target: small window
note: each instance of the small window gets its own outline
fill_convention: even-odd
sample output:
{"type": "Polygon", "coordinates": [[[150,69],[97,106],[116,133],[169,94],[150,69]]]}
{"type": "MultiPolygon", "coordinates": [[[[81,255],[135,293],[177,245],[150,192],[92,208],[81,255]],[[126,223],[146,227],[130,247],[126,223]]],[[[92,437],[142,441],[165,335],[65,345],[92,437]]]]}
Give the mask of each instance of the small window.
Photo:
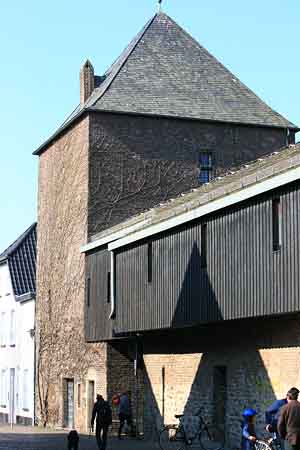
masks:
{"type": "Polygon", "coordinates": [[[111,272],[108,272],[107,275],[107,303],[110,303],[111,299],[111,272]]]}
{"type": "Polygon", "coordinates": [[[6,313],[4,312],[1,313],[0,331],[0,345],[1,347],[5,347],[6,345],[6,339],[7,335],[6,330],[7,330],[6,313]]]}
{"type": "Polygon", "coordinates": [[[21,370],[19,366],[17,367],[16,376],[16,407],[19,408],[20,408],[20,372],[21,370]]]}
{"type": "Polygon", "coordinates": [[[25,369],[23,372],[23,393],[22,397],[23,403],[23,410],[28,411],[29,409],[29,373],[28,369],[25,369]]]}
{"type": "Polygon", "coordinates": [[[8,392],[7,387],[7,371],[6,369],[2,369],[0,375],[0,407],[6,407],[7,403],[7,396],[8,392]]]}
{"type": "Polygon", "coordinates": [[[282,244],[282,218],[281,207],[280,198],[275,198],[272,202],[272,227],[273,237],[272,235],[273,243],[273,251],[278,251],[280,248],[282,244]]]}
{"type": "Polygon", "coordinates": [[[89,277],[87,280],[87,305],[89,308],[90,304],[90,285],[91,283],[90,284],[91,281],[89,277]]]}
{"type": "Polygon", "coordinates": [[[201,225],[201,264],[201,268],[206,268],[207,266],[207,224],[205,223],[201,225]]]}
{"type": "Polygon", "coordinates": [[[10,324],[10,346],[14,346],[15,344],[16,325],[16,320],[15,311],[13,310],[11,311],[10,324]]]}
{"type": "Polygon", "coordinates": [[[78,408],[82,407],[81,406],[81,385],[80,383],[77,385],[78,391],[77,390],[78,395],[78,408]]]}
{"type": "Polygon", "coordinates": [[[147,254],[147,258],[148,276],[148,282],[151,283],[152,281],[152,242],[150,242],[148,243],[147,254]]]}
{"type": "Polygon", "coordinates": [[[199,154],[199,167],[200,169],[199,180],[201,184],[208,183],[212,178],[213,171],[211,170],[213,169],[212,164],[212,157],[211,153],[205,152],[199,154]]]}

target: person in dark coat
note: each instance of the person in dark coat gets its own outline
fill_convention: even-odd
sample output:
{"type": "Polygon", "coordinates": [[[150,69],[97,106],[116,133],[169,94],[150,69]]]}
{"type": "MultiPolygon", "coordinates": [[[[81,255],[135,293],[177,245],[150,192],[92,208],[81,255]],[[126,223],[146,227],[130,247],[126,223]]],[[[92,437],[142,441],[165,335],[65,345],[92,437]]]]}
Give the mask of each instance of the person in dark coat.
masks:
{"type": "Polygon", "coordinates": [[[118,438],[121,439],[121,434],[125,423],[125,421],[130,428],[132,434],[133,429],[132,414],[131,408],[130,393],[131,392],[125,392],[121,394],[120,398],[118,416],[119,414],[119,419],[120,423],[118,433],[118,438]]]}
{"type": "Polygon", "coordinates": [[[255,417],[257,413],[254,409],[250,408],[246,408],[243,413],[242,436],[241,449],[244,450],[254,450],[254,442],[255,442],[257,438],[255,428],[255,417]]]}
{"type": "Polygon", "coordinates": [[[288,403],[281,410],[280,416],[278,422],[278,431],[281,437],[287,441],[293,450],[300,450],[300,403],[298,400],[299,390],[294,387],[288,391],[287,395],[287,399],[288,403]]]}
{"type": "Polygon", "coordinates": [[[280,415],[281,409],[284,406],[288,403],[287,398],[277,400],[271,404],[268,408],[265,413],[266,429],[268,432],[273,433],[277,433],[277,429],[278,421],[280,415]]]}
{"type": "Polygon", "coordinates": [[[274,433],[276,437],[276,438],[280,444],[281,449],[284,450],[284,441],[280,436],[278,432],[278,421],[282,407],[286,405],[287,403],[287,396],[286,398],[274,401],[268,408],[265,413],[265,417],[266,429],[269,433],[274,433]]]}
{"type": "Polygon", "coordinates": [[[94,404],[91,421],[91,426],[92,432],[94,429],[94,423],[96,418],[96,437],[98,448],[100,450],[106,450],[108,430],[110,425],[112,424],[112,414],[111,409],[108,402],[105,401],[102,396],[98,394],[96,403],[94,404]]]}

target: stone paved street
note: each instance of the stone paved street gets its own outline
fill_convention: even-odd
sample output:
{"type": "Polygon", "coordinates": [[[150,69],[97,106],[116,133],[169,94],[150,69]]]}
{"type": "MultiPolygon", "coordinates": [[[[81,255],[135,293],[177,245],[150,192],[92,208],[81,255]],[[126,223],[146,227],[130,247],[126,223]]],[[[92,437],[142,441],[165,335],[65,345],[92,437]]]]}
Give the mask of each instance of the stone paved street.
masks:
{"type": "MultiPolygon", "coordinates": [[[[4,426],[0,426],[0,450],[66,450],[67,448],[66,432],[62,431],[54,431],[44,430],[28,427],[16,427],[12,430],[8,427],[4,426]]],[[[155,443],[151,443],[140,440],[124,439],[120,441],[115,438],[111,438],[108,443],[107,450],[156,450],[160,447],[155,443]]],[[[82,435],[80,439],[80,450],[97,450],[95,438],[84,435],[82,435]]]]}

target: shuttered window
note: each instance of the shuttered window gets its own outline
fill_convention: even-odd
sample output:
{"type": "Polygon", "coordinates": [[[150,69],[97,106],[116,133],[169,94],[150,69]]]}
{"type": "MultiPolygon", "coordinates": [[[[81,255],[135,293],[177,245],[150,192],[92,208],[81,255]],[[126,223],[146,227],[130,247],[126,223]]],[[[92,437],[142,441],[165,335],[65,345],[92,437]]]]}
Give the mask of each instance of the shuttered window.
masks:
{"type": "Polygon", "coordinates": [[[272,200],[272,220],[273,242],[273,251],[278,251],[280,248],[282,244],[282,210],[281,205],[280,198],[276,198],[272,200]]]}
{"type": "Polygon", "coordinates": [[[202,268],[206,268],[207,266],[207,224],[205,223],[204,222],[201,226],[201,256],[200,254],[201,260],[201,266],[202,268]]]}
{"type": "Polygon", "coordinates": [[[111,299],[111,274],[110,270],[107,274],[107,303],[110,303],[111,299]]]}
{"type": "Polygon", "coordinates": [[[150,242],[148,243],[147,252],[147,258],[148,276],[148,282],[151,283],[152,281],[152,267],[153,269],[152,262],[152,242],[150,242]]]}

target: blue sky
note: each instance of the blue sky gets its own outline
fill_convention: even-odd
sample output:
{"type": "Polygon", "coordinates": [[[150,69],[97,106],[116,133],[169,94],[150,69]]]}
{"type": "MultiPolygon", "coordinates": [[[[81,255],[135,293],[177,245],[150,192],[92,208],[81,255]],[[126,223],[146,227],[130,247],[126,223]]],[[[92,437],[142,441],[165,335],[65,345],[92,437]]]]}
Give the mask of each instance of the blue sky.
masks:
{"type": "MultiPolygon", "coordinates": [[[[12,2],[1,2],[0,7],[0,169],[0,251],[6,247],[36,219],[38,159],[31,154],[60,124],[79,102],[79,70],[86,58],[90,58],[97,74],[102,74],[145,23],[156,11],[156,0],[63,0],[42,1],[38,0],[16,0],[12,2]]],[[[237,0],[164,0],[163,9],[191,34],[238,77],[272,107],[295,123],[300,125],[300,83],[299,30],[300,0],[254,0],[242,2],[237,0]]]]}

